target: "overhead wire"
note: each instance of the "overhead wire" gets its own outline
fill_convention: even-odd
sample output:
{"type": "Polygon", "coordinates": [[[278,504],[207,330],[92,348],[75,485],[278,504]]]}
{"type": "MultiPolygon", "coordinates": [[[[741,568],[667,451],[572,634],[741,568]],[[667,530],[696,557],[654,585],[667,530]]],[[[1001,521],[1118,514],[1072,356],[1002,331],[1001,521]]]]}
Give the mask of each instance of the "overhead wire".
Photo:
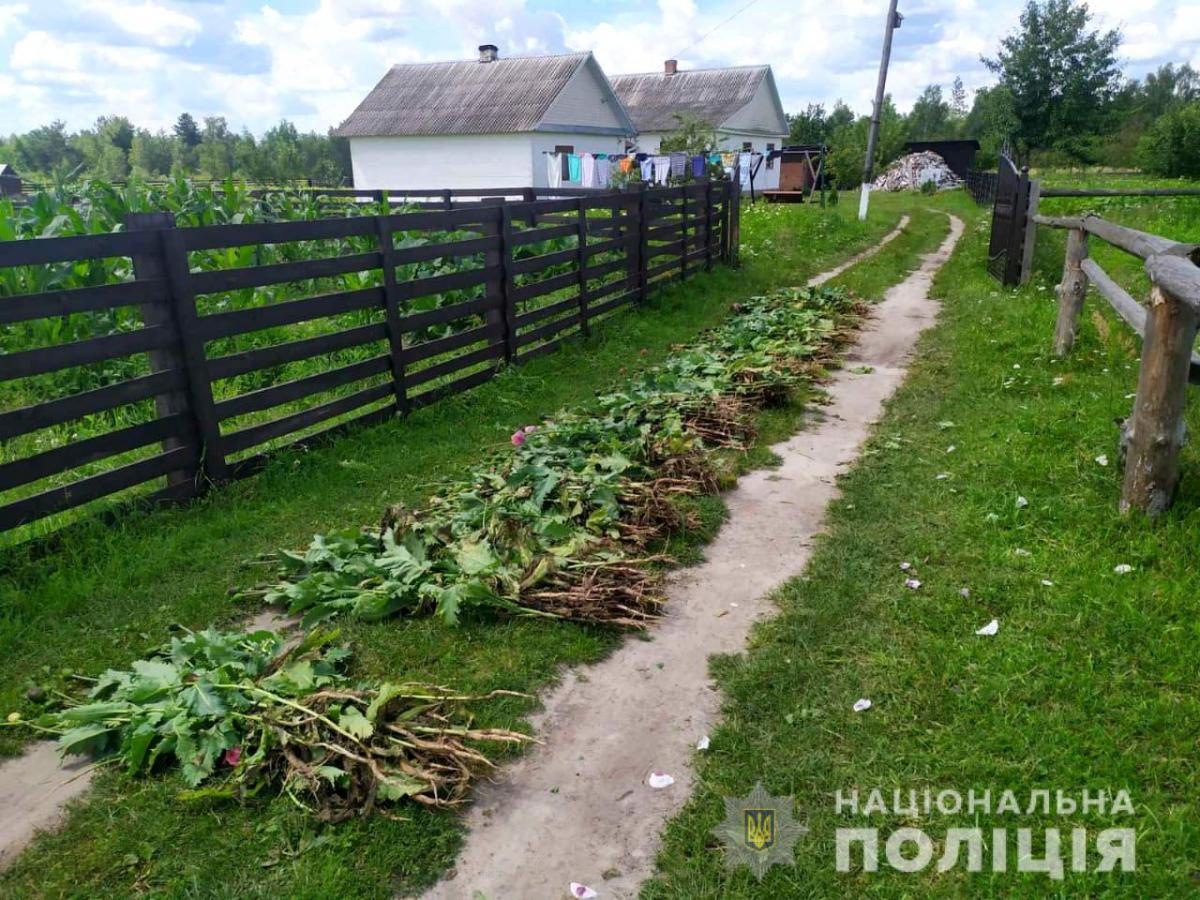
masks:
{"type": "Polygon", "coordinates": [[[700,36],[687,46],[674,55],[678,58],[688,51],[692,49],[725,25],[732,21],[755,4],[760,0],[750,0],[728,17],[700,36]]]}

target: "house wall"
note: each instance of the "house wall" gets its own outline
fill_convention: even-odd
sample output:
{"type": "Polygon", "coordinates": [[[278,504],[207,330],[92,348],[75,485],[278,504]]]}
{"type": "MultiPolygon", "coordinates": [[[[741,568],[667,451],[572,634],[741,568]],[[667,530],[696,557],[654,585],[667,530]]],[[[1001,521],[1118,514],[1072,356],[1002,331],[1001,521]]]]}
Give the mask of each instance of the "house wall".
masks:
{"type": "Polygon", "coordinates": [[[378,137],[350,138],[354,186],[360,189],[414,189],[524,187],[529,186],[533,177],[530,133],[523,134],[378,137]]]}
{"type": "Polygon", "coordinates": [[[604,90],[598,76],[598,67],[590,64],[580,66],[544,114],[541,121],[547,125],[587,126],[624,129],[624,122],[614,109],[608,92],[604,90]]]}

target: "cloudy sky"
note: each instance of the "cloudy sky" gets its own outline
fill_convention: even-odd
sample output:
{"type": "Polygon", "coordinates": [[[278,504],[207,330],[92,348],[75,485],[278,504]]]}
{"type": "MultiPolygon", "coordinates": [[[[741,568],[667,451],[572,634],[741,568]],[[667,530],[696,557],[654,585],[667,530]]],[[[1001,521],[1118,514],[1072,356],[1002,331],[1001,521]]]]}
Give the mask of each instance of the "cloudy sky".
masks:
{"type": "MultiPolygon", "coordinates": [[[[161,0],[0,0],[0,133],[20,131],[60,118],[73,129],[90,124],[99,114],[120,113],[151,129],[168,126],[183,109],[197,116],[224,115],[232,125],[260,132],[284,116],[305,129],[322,130],[341,121],[392,63],[470,57],[479,43],[497,43],[505,55],[591,49],[609,73],[658,70],[664,58],[679,57],[682,67],[771,63],[787,110],[843,98],[861,112],[870,107],[887,0],[753,0],[689,0],[161,0]]],[[[1016,22],[1022,0],[900,0],[905,22],[896,37],[889,89],[904,110],[927,83],[947,84],[959,74],[971,90],[990,82],[979,61],[1016,22]]],[[[1135,77],[1167,60],[1200,66],[1200,0],[1095,0],[1090,5],[1105,26],[1123,29],[1126,72],[1135,77]]]]}

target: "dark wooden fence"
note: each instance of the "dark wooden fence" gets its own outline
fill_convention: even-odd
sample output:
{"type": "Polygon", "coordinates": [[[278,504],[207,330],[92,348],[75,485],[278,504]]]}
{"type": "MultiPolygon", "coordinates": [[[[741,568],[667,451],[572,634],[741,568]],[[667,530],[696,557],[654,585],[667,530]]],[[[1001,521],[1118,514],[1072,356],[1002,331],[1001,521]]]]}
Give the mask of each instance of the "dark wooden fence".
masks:
{"type": "Polygon", "coordinates": [[[964,184],[965,188],[979,206],[989,206],[995,203],[998,173],[973,170],[968,171],[964,184]]]}
{"type": "Polygon", "coordinates": [[[0,355],[0,383],[116,360],[138,361],[131,376],[20,408],[0,410],[0,443],[139,403],[154,410],[132,425],[113,414],[111,430],[44,450],[27,437],[19,457],[0,464],[0,494],[15,492],[0,508],[0,531],[135,488],[136,499],[179,500],[196,496],[209,484],[254,473],[279,446],[293,446],[428,405],[489,380],[503,363],[523,361],[550,351],[619,306],[643,301],[655,285],[737,258],[738,186],[708,181],[677,187],[535,199],[533,190],[516,191],[521,201],[500,200],[512,191],[432,192],[444,209],[306,221],[176,228],[170,213],[131,215],[124,233],[0,242],[0,267],[45,267],[99,259],[128,258],[133,278],[115,283],[0,298],[0,326],[134,306],[140,328],[0,355]],[[298,260],[255,265],[255,247],[294,247],[298,260]],[[417,264],[458,259],[444,274],[409,278],[417,264]],[[320,334],[288,335],[289,327],[324,319],[338,322],[320,334]],[[301,377],[281,381],[274,373],[301,360],[312,364],[301,377]],[[238,341],[257,332],[285,338],[238,350],[238,341]],[[546,252],[543,243],[564,238],[567,247],[546,252]],[[337,290],[321,294],[335,277],[337,290]]]}

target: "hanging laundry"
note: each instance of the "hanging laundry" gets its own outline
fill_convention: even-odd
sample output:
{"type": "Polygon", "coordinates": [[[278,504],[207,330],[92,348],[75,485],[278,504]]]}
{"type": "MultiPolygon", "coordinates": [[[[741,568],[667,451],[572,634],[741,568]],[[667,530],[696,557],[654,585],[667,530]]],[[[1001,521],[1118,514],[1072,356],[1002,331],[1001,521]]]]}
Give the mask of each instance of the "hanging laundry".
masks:
{"type": "Polygon", "coordinates": [[[580,182],[582,175],[582,162],[579,155],[573,153],[567,155],[568,162],[569,180],[573,182],[580,182]]]}
{"type": "Polygon", "coordinates": [[[628,174],[633,170],[634,162],[633,158],[627,156],[619,160],[619,168],[622,173],[628,174]]]}
{"type": "Polygon", "coordinates": [[[590,153],[582,155],[582,169],[581,186],[585,188],[592,188],[596,186],[597,158],[590,153]]]}
{"type": "Polygon", "coordinates": [[[737,152],[732,151],[725,151],[720,153],[721,160],[722,164],[728,168],[736,167],[738,156],[737,152]]]}
{"type": "Polygon", "coordinates": [[[670,173],[672,177],[681,178],[684,176],[688,160],[687,153],[680,151],[675,151],[670,154],[670,173]]]}
{"type": "Polygon", "coordinates": [[[610,186],[611,170],[611,160],[605,156],[600,156],[595,161],[595,182],[597,187],[606,188],[610,186]]]}
{"type": "Polygon", "coordinates": [[[546,153],[548,186],[551,188],[559,188],[562,184],[562,165],[561,154],[557,153],[546,153]]]}
{"type": "Polygon", "coordinates": [[[738,163],[740,179],[743,188],[749,188],[751,181],[751,170],[753,155],[751,152],[743,152],[738,155],[738,163]]]}
{"type": "Polygon", "coordinates": [[[655,182],[660,185],[666,185],[671,172],[671,159],[669,156],[661,155],[653,158],[653,172],[655,182]]]}
{"type": "Polygon", "coordinates": [[[654,180],[654,162],[653,158],[648,157],[640,161],[640,167],[641,179],[646,182],[650,182],[654,180]]]}
{"type": "Polygon", "coordinates": [[[706,161],[704,156],[693,156],[691,159],[691,173],[693,178],[703,178],[706,171],[706,161]]]}
{"type": "Polygon", "coordinates": [[[718,165],[722,164],[722,154],[715,152],[708,155],[708,160],[711,164],[718,165]]]}

